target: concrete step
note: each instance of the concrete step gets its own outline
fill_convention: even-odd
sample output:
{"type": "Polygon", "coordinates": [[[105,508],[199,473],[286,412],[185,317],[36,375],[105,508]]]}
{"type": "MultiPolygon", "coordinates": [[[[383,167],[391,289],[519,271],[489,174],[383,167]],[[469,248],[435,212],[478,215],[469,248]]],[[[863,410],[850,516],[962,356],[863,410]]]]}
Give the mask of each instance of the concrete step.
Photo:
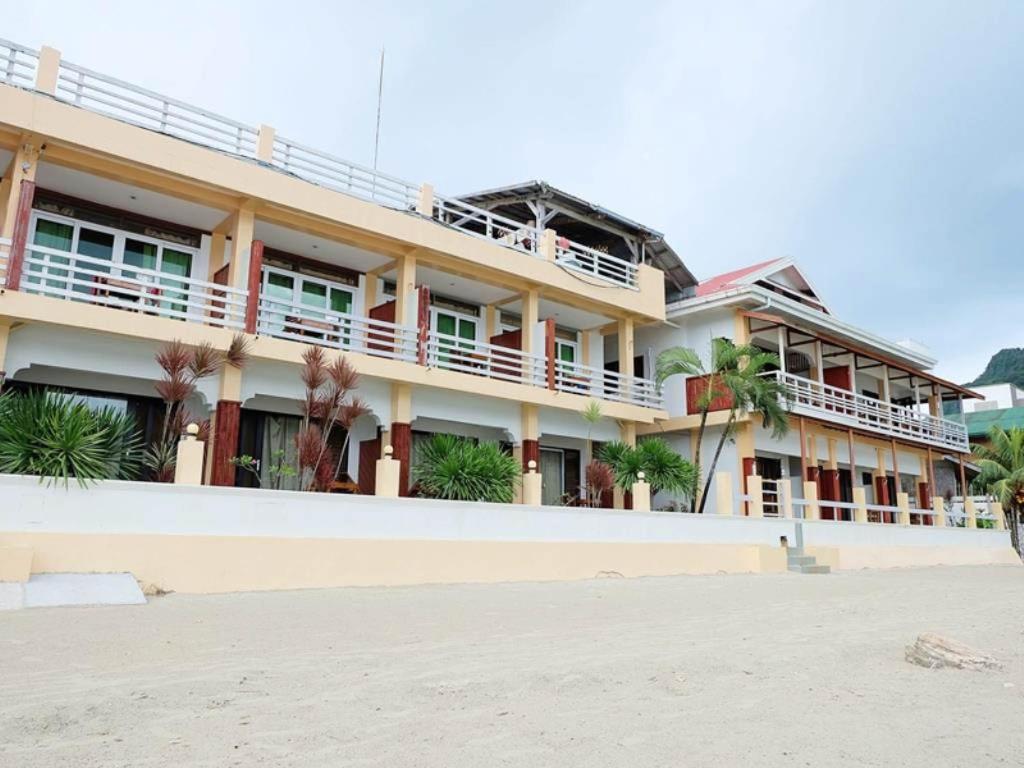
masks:
{"type": "Polygon", "coordinates": [[[788,565],[812,565],[816,564],[816,560],[813,556],[805,555],[788,555],[788,565]]]}
{"type": "Polygon", "coordinates": [[[831,572],[830,566],[826,565],[810,564],[804,564],[798,565],[792,564],[788,567],[791,572],[795,572],[803,574],[827,574],[831,572]]]}

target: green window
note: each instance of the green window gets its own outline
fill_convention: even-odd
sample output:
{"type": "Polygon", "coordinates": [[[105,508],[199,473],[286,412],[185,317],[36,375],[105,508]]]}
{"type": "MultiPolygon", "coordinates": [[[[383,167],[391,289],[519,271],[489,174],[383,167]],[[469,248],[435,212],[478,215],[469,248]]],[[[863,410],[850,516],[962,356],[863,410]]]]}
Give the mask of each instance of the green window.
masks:
{"type": "MultiPolygon", "coordinates": [[[[74,228],[67,224],[38,218],[32,244],[67,252],[71,251],[74,233],[74,228]]],[[[56,269],[52,265],[67,265],[69,259],[39,252],[34,252],[32,256],[47,262],[49,266],[41,267],[26,264],[25,269],[26,275],[23,280],[26,285],[40,284],[40,278],[31,273],[41,273],[54,278],[46,281],[46,286],[54,288],[67,288],[68,270],[56,269]]]]}

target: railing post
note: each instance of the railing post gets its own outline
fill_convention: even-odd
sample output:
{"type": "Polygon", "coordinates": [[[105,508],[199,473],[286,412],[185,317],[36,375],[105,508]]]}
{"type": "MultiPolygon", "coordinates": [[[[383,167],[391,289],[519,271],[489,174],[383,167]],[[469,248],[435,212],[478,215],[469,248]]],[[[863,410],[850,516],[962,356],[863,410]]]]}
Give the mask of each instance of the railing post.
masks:
{"type": "Polygon", "coordinates": [[[419,214],[427,218],[433,218],[434,197],[435,195],[434,187],[428,183],[423,183],[421,186],[416,209],[419,214]]]}
{"type": "Polygon", "coordinates": [[[557,238],[556,231],[551,229],[544,229],[542,235],[540,245],[540,254],[545,260],[553,262],[556,261],[556,244],[557,238]]]}
{"type": "Polygon", "coordinates": [[[383,498],[398,498],[401,462],[392,458],[393,447],[389,445],[384,447],[382,457],[375,462],[375,478],[374,495],[383,498]]]}
{"type": "Polygon", "coordinates": [[[933,526],[945,527],[947,523],[946,518],[946,514],[944,500],[942,497],[934,497],[932,500],[932,507],[934,511],[933,520],[933,526]]]}
{"type": "Polygon", "coordinates": [[[722,471],[715,472],[715,491],[716,511],[718,515],[727,516],[733,516],[733,489],[731,473],[722,471]]]}
{"type": "Polygon", "coordinates": [[[57,86],[61,54],[58,50],[44,45],[40,50],[38,61],[35,86],[35,90],[55,96],[57,86]]]}
{"type": "Polygon", "coordinates": [[[997,530],[1006,530],[1005,517],[1001,503],[998,501],[990,501],[988,504],[988,508],[990,515],[992,515],[994,519],[994,525],[997,530]]]}
{"type": "Polygon", "coordinates": [[[258,135],[256,149],[256,159],[266,163],[271,163],[273,159],[273,146],[276,136],[275,128],[261,123],[258,130],[258,135]]]}
{"type": "Polygon", "coordinates": [[[904,492],[898,492],[896,501],[899,512],[899,524],[909,526],[910,524],[910,516],[909,495],[904,492]]]}
{"type": "Polygon", "coordinates": [[[789,479],[785,478],[778,482],[777,487],[779,502],[779,513],[782,518],[788,519],[792,519],[794,515],[791,484],[789,479]]]}
{"type": "Polygon", "coordinates": [[[246,333],[255,334],[257,329],[258,311],[262,278],[262,271],[264,244],[261,240],[253,240],[251,245],[248,269],[247,295],[246,304],[244,329],[246,333]]]}
{"type": "Polygon", "coordinates": [[[973,498],[966,495],[963,499],[964,512],[965,516],[965,526],[968,528],[977,528],[977,512],[975,503],[973,498]]]}
{"type": "Polygon", "coordinates": [[[820,508],[818,502],[818,490],[817,483],[812,481],[803,481],[803,494],[806,502],[804,519],[810,521],[820,520],[820,508]]]}
{"type": "Polygon", "coordinates": [[[855,504],[854,519],[857,523],[868,523],[868,514],[866,498],[866,489],[862,486],[853,487],[852,496],[853,494],[853,503],[855,504]]]}
{"type": "Polygon", "coordinates": [[[747,484],[747,493],[750,498],[749,503],[749,516],[756,518],[764,518],[764,512],[763,479],[758,475],[751,475],[746,478],[747,484]]]}

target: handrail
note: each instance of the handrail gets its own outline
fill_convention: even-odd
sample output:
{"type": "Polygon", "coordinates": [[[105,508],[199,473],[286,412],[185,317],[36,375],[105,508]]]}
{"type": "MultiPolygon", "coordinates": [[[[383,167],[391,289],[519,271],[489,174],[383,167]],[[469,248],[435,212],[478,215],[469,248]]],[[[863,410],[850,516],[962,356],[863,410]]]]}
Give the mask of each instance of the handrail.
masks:
{"type": "Polygon", "coordinates": [[[38,51],[4,39],[0,39],[0,81],[11,85],[29,87],[34,86],[39,55],[38,51]]]}
{"type": "Polygon", "coordinates": [[[790,394],[790,409],[807,409],[838,423],[847,423],[887,435],[905,437],[960,450],[967,450],[968,444],[967,430],[963,424],[921,413],[913,409],[900,406],[782,371],[772,371],[762,375],[774,377],[790,394]]]}
{"type": "Polygon", "coordinates": [[[310,307],[291,300],[261,295],[258,305],[257,332],[260,334],[385,358],[414,362],[417,358],[417,338],[416,329],[390,322],[322,308],[310,307]]]}
{"type": "Polygon", "coordinates": [[[556,360],[554,364],[555,370],[555,388],[560,391],[613,401],[658,408],[663,407],[663,397],[656,384],[653,380],[635,376],[628,376],[618,373],[579,364],[556,360]]]}
{"type": "Polygon", "coordinates": [[[431,330],[427,333],[426,362],[429,367],[452,370],[500,380],[533,385],[543,385],[546,371],[546,362],[543,356],[520,350],[450,335],[431,330]]]}
{"type": "Polygon", "coordinates": [[[229,153],[245,157],[255,157],[257,130],[253,127],[212,112],[68,62],[62,59],[59,66],[56,94],[57,99],[101,113],[113,118],[229,153]]]}
{"type": "Polygon", "coordinates": [[[617,285],[633,289],[637,289],[637,265],[631,262],[575,242],[559,238],[560,242],[556,242],[556,263],[571,269],[617,285]]]}
{"type": "Polygon", "coordinates": [[[539,230],[535,227],[473,205],[457,199],[435,194],[433,200],[432,219],[440,223],[476,237],[493,241],[524,253],[536,256],[539,251],[539,230]]]}
{"type": "Polygon", "coordinates": [[[409,210],[415,207],[419,192],[419,186],[403,180],[346,160],[282,137],[274,137],[271,166],[309,182],[401,210],[409,210]]]}
{"type": "Polygon", "coordinates": [[[26,247],[25,267],[20,286],[21,291],[184,320],[240,329],[244,327],[247,291],[189,277],[178,276],[150,269],[96,258],[36,245],[30,245],[26,247]]]}

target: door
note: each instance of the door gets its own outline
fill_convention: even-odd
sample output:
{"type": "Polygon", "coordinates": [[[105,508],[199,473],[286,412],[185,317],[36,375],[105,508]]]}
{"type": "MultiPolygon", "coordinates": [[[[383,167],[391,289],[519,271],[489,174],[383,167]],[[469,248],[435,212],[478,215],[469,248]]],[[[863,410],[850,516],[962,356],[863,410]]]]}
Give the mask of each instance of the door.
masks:
{"type": "Polygon", "coordinates": [[[267,333],[282,333],[323,338],[337,334],[337,340],[343,344],[348,341],[347,316],[351,314],[354,296],[350,288],[341,284],[273,267],[264,267],[262,281],[262,296],[266,298],[266,312],[262,316],[260,326],[267,333]]]}
{"type": "Polygon", "coordinates": [[[555,449],[540,448],[540,471],[542,475],[542,505],[560,505],[564,494],[564,455],[562,450],[555,449]]]}
{"type": "Polygon", "coordinates": [[[778,487],[782,477],[781,458],[755,457],[755,470],[762,479],[763,483],[763,497],[764,511],[765,515],[777,516],[781,513],[778,487]]]}
{"type": "Polygon", "coordinates": [[[473,364],[472,354],[477,336],[477,318],[447,310],[432,309],[432,325],[439,337],[437,355],[439,363],[462,366],[473,364]]]}

